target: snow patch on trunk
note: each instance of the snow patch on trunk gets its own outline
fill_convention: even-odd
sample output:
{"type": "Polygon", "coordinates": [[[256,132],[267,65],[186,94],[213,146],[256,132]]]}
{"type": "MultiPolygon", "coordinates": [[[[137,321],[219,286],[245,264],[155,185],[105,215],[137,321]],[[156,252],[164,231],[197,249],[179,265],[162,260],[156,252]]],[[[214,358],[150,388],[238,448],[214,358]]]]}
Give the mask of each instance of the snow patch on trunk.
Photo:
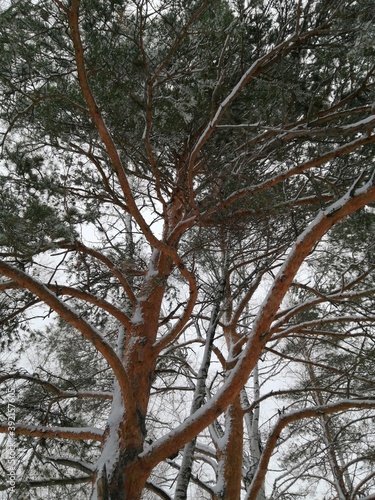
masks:
{"type": "Polygon", "coordinates": [[[141,300],[139,300],[133,315],[131,321],[132,324],[134,325],[143,324],[144,322],[144,320],[141,305],[141,300]]]}
{"type": "Polygon", "coordinates": [[[98,484],[104,473],[109,480],[113,475],[120,458],[120,427],[123,417],[124,411],[119,384],[115,380],[114,385],[113,399],[111,411],[108,419],[107,428],[108,435],[105,441],[100,458],[99,458],[96,466],[97,476],[93,489],[92,495],[91,499],[95,500],[98,496],[98,484]]]}

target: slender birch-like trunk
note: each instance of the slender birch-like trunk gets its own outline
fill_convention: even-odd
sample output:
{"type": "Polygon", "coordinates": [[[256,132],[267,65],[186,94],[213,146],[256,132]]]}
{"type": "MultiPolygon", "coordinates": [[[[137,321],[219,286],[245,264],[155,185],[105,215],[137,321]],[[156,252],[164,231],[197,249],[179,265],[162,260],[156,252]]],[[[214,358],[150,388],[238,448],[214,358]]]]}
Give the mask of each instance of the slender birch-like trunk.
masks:
{"type": "MultiPolygon", "coordinates": [[[[205,349],[200,369],[199,370],[190,414],[193,415],[203,404],[206,392],[206,382],[211,361],[212,348],[216,329],[221,315],[221,306],[225,291],[226,274],[227,266],[227,259],[224,257],[222,284],[221,288],[218,293],[211,317],[206,337],[205,349]]],[[[195,447],[196,443],[196,438],[185,445],[183,455],[181,466],[177,481],[175,496],[175,500],[186,500],[188,487],[190,480],[194,458],[195,447]]]]}

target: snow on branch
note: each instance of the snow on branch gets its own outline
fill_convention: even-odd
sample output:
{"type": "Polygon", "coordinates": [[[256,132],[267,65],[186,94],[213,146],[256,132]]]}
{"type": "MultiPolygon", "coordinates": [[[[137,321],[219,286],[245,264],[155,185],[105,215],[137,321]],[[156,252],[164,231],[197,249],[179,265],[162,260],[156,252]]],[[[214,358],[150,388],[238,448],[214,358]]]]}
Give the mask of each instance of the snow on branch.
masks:
{"type": "Polygon", "coordinates": [[[74,398],[81,399],[90,398],[105,399],[112,400],[112,393],[107,391],[63,391],[54,384],[48,381],[42,379],[37,376],[22,372],[17,372],[6,374],[2,374],[0,371],[0,384],[6,381],[11,379],[16,380],[25,380],[33,382],[38,384],[42,386],[49,392],[55,395],[59,399],[63,399],[74,398]]]}
{"type": "Polygon", "coordinates": [[[257,361],[269,337],[269,329],[288,290],[295,276],[304,260],[314,247],[334,224],[375,200],[375,188],[372,176],[365,185],[356,190],[353,197],[346,194],[336,202],[329,206],[325,212],[320,211],[315,218],[297,238],[284,263],[281,267],[258,312],[253,324],[252,332],[242,353],[233,369],[223,385],[212,398],[201,407],[198,411],[191,415],[179,426],[162,438],[156,441],[140,455],[146,464],[155,464],[161,459],[180,448],[192,439],[214,419],[226,409],[246,382],[257,361]]]}
{"type": "MultiPolygon", "coordinates": [[[[71,427],[52,427],[15,424],[15,435],[21,435],[51,439],[68,439],[81,441],[84,440],[93,440],[103,442],[104,440],[104,431],[101,429],[93,427],[81,427],[77,428],[71,427]]],[[[0,433],[8,433],[8,423],[0,422],[0,433]]]]}
{"type": "MultiPolygon", "coordinates": [[[[27,486],[29,488],[38,488],[48,486],[59,486],[75,484],[88,483],[92,482],[91,476],[78,476],[80,477],[62,478],[52,478],[41,480],[27,480],[27,482],[17,482],[14,487],[17,489],[27,486]]],[[[3,484],[5,485],[0,485],[0,491],[4,491],[9,489],[9,485],[3,484]]]]}
{"type": "Polygon", "coordinates": [[[248,186],[238,190],[202,214],[202,218],[208,218],[221,210],[225,210],[239,200],[247,196],[258,194],[278,185],[288,179],[296,176],[311,169],[324,164],[332,160],[341,156],[347,155],[363,146],[375,143],[375,134],[360,137],[350,142],[329,151],[316,158],[307,161],[285,171],[257,185],[248,186]]]}

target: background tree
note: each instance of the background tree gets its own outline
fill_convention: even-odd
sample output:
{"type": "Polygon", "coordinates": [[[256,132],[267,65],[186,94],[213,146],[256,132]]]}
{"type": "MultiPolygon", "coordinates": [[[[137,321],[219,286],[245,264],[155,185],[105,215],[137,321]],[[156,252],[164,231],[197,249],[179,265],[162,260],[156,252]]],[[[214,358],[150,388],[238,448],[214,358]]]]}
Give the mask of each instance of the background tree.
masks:
{"type": "MultiPolygon", "coordinates": [[[[136,499],[147,493],[162,498],[186,498],[190,490],[214,499],[266,498],[265,478],[273,454],[280,448],[284,460],[280,479],[274,480],[274,494],[293,495],[302,455],[285,453],[282,444],[306,435],[308,420],[310,445],[305,453],[320,485],[323,470],[329,468],[331,490],[341,498],[352,499],[374,492],[366,435],[372,424],[375,401],[371,394],[371,373],[373,268],[370,238],[375,197],[373,160],[375,136],[374,94],[373,1],[220,1],[184,2],[44,0],[36,3],[19,0],[2,9],[0,34],[3,51],[0,67],[2,142],[0,234],[1,253],[2,345],[14,354],[5,359],[0,379],[3,386],[17,385],[17,432],[28,459],[19,464],[19,488],[24,478],[34,477],[34,486],[49,488],[48,495],[88,495],[87,483],[92,483],[92,498],[136,499]],[[363,436],[359,452],[344,452],[343,440],[363,436]],[[34,354],[33,374],[19,369],[26,354],[34,354]],[[274,403],[268,424],[260,425],[265,400],[274,403]],[[275,396],[287,396],[290,403],[281,406],[275,396]],[[290,375],[293,366],[301,366],[298,379],[290,375]],[[38,317],[46,321],[45,329],[34,322],[38,317]],[[328,359],[336,359],[339,366],[333,369],[328,359]],[[33,348],[44,353],[37,359],[33,348]]],[[[8,432],[5,405],[0,431],[8,432]]],[[[9,465],[4,461],[1,474],[7,479],[9,465]]],[[[314,480],[305,468],[301,480],[314,480]]]]}

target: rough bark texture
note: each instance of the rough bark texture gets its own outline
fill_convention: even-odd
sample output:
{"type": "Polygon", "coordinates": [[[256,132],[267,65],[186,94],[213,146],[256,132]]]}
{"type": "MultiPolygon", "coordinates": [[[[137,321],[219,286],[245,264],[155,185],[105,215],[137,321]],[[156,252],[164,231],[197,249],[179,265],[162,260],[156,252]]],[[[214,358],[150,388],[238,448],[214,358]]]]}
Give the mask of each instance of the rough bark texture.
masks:
{"type": "Polygon", "coordinates": [[[226,412],[226,434],[224,438],[225,443],[221,452],[218,465],[219,477],[219,482],[223,486],[217,496],[217,500],[238,500],[241,496],[241,489],[243,457],[243,413],[239,395],[228,408],[226,412]]]}

